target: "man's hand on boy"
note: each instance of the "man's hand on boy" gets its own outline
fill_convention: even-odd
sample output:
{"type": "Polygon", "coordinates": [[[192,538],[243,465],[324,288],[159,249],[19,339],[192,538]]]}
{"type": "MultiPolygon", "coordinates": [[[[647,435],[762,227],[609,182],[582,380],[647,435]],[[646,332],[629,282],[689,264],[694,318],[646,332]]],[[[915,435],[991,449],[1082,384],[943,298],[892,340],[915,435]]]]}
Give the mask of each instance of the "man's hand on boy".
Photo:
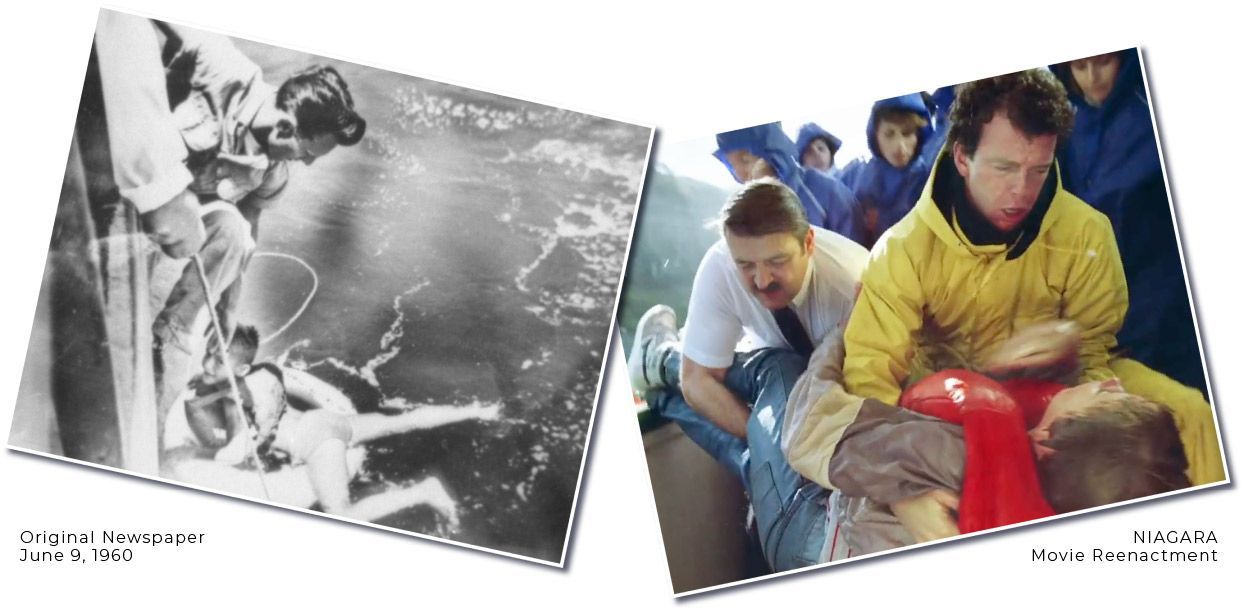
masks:
{"type": "Polygon", "coordinates": [[[895,502],[890,505],[891,510],[910,535],[918,542],[925,542],[959,535],[959,530],[951,512],[958,509],[959,501],[957,494],[941,489],[935,489],[924,493],[895,502]]]}
{"type": "Polygon", "coordinates": [[[1067,320],[1056,320],[1026,326],[991,351],[981,366],[986,373],[999,378],[1030,378],[1056,380],[1077,371],[1081,329],[1075,322],[1067,320]]]}

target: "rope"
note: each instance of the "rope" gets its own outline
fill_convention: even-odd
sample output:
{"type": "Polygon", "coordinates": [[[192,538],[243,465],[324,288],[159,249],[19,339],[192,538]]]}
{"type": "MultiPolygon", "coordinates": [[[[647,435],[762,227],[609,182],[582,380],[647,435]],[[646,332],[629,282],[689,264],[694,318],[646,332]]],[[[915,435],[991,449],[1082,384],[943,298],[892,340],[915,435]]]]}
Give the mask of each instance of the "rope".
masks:
{"type": "MultiPolygon", "coordinates": [[[[256,466],[261,485],[265,498],[272,500],[262,463],[259,457],[255,443],[257,436],[256,428],[244,414],[241,396],[238,388],[233,365],[229,359],[228,352],[228,344],[224,338],[216,313],[215,307],[208,300],[207,310],[211,319],[212,329],[216,338],[218,351],[220,352],[235,409],[248,431],[247,445],[248,453],[256,466]]],[[[201,259],[197,253],[191,257],[206,298],[211,296],[210,288],[201,259]]]]}
{"type": "Polygon", "coordinates": [[[310,304],[318,289],[319,280],[316,272],[309,264],[300,258],[287,254],[272,252],[255,252],[252,257],[262,257],[285,258],[296,262],[300,264],[308,271],[312,278],[312,287],[302,304],[292,317],[282,326],[272,333],[261,340],[261,344],[266,344],[286,331],[303,314],[310,304]]]}

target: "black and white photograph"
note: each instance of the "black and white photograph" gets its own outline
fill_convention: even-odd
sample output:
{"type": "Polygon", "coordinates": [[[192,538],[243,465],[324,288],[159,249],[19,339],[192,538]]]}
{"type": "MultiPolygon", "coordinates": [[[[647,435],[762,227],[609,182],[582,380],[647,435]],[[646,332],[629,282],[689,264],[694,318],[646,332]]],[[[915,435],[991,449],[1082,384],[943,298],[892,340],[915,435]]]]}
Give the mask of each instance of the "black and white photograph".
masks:
{"type": "Polygon", "coordinates": [[[649,127],[446,84],[106,9],[99,12],[8,443],[12,448],[556,565],[563,564],[633,221],[654,131],[649,127]]]}

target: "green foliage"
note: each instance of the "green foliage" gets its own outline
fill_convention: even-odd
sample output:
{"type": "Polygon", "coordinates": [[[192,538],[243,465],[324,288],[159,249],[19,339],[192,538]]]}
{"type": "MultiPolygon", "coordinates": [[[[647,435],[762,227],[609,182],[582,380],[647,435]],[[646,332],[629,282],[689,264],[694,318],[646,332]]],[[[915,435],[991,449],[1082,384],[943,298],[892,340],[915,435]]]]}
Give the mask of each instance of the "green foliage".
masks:
{"type": "Polygon", "coordinates": [[[681,323],[685,315],[693,279],[701,259],[709,247],[719,239],[719,231],[706,225],[717,216],[728,194],[720,188],[698,181],[673,174],[668,168],[658,164],[649,175],[635,230],[619,313],[619,332],[624,344],[624,351],[629,352],[636,323],[648,308],[656,304],[668,304],[677,311],[681,323]]]}

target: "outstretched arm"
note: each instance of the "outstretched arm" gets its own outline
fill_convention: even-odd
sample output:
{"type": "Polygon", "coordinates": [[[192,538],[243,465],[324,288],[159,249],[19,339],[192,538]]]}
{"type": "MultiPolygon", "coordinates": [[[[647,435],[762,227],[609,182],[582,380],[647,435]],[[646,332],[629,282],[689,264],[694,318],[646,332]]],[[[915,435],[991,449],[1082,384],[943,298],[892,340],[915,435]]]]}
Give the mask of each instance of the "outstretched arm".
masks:
{"type": "Polygon", "coordinates": [[[361,443],[387,436],[415,430],[429,429],[456,422],[478,419],[483,420],[497,419],[501,409],[501,404],[476,404],[466,406],[427,406],[414,409],[398,415],[388,415],[372,413],[353,416],[353,437],[351,443],[361,443]]]}

